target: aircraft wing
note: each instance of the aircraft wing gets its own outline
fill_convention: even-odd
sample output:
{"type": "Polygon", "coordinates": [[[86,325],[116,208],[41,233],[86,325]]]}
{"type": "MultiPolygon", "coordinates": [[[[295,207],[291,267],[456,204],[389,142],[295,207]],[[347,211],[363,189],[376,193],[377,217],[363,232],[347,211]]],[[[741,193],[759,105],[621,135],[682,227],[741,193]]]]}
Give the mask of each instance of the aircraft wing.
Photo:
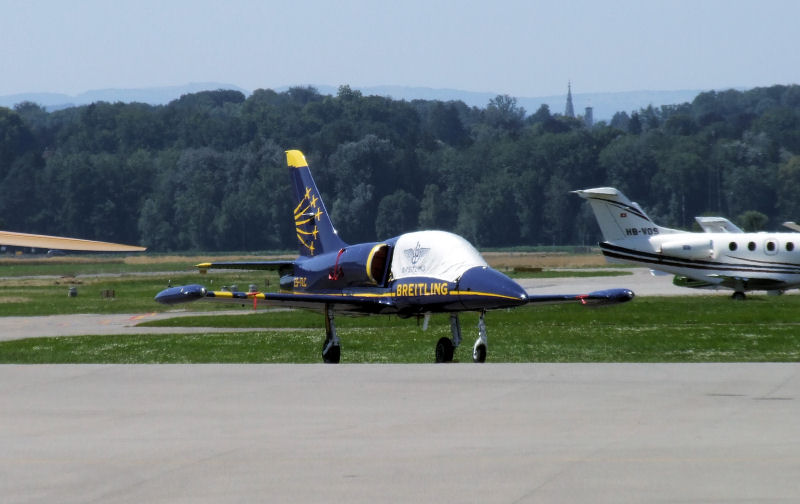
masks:
{"type": "Polygon", "coordinates": [[[209,301],[233,303],[242,305],[253,304],[260,306],[281,306],[289,308],[297,308],[322,310],[326,304],[333,306],[335,311],[346,312],[379,314],[384,313],[394,313],[394,303],[387,297],[342,294],[286,293],[272,293],[229,291],[210,291],[198,284],[168,288],[156,295],[155,300],[164,304],[180,304],[204,299],[209,301]]]}
{"type": "MultiPolygon", "coordinates": [[[[167,288],[156,295],[155,301],[169,305],[186,303],[201,300],[232,303],[243,305],[252,303],[256,305],[311,309],[321,310],[326,304],[333,306],[335,311],[378,314],[396,312],[396,305],[390,296],[379,295],[300,293],[274,293],[227,291],[211,291],[198,284],[167,288]]],[[[527,304],[552,304],[576,302],[586,305],[603,305],[623,303],[632,300],[635,294],[628,289],[619,288],[592,292],[587,294],[534,295],[528,297],[527,304]]]]}
{"type": "Polygon", "coordinates": [[[789,221],[782,223],[782,225],[797,232],[800,232],[800,225],[799,225],[793,221],[789,221]]]}
{"type": "Polygon", "coordinates": [[[527,304],[552,304],[572,302],[579,302],[585,305],[605,305],[623,303],[633,299],[634,294],[631,290],[622,288],[617,288],[591,292],[587,294],[540,295],[529,295],[527,304]]]}
{"type": "Polygon", "coordinates": [[[144,247],[98,241],[94,241],[74,238],[32,234],[4,231],[0,231],[0,245],[27,247],[49,249],[57,249],[75,251],[116,252],[140,252],[147,249],[144,247]]]}
{"type": "Polygon", "coordinates": [[[706,233],[743,233],[744,231],[724,217],[704,216],[698,216],[694,218],[697,222],[706,233]]]}
{"type": "Polygon", "coordinates": [[[786,288],[786,282],[777,279],[769,278],[752,278],[739,276],[720,275],[716,274],[708,276],[721,279],[721,282],[716,285],[735,289],[741,289],[742,285],[746,285],[748,290],[778,290],[786,288]]]}

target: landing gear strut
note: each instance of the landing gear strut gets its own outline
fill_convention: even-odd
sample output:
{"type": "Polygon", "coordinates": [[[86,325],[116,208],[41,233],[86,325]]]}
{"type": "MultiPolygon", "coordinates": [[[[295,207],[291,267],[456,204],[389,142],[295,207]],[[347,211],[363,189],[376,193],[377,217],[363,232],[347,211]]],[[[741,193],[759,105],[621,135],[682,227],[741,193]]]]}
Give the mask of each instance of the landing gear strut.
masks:
{"type": "Polygon", "coordinates": [[[322,352],[323,362],[337,364],[340,362],[340,342],[336,332],[334,321],[334,315],[333,308],[329,305],[326,304],[324,309],[326,336],[323,346],[322,352]]]}
{"type": "Polygon", "coordinates": [[[484,319],[485,311],[482,311],[479,318],[478,325],[478,329],[479,335],[473,347],[473,361],[477,363],[483,363],[486,361],[487,351],[487,337],[488,337],[484,319]]]}
{"type": "Polygon", "coordinates": [[[452,339],[444,337],[440,338],[436,345],[435,354],[435,362],[437,363],[452,362],[455,349],[460,345],[462,337],[460,323],[457,313],[451,313],[450,320],[452,339]]]}
{"type": "MultiPolygon", "coordinates": [[[[460,322],[457,314],[453,312],[450,316],[450,320],[452,339],[444,337],[440,338],[436,345],[435,358],[435,363],[452,362],[455,349],[460,345],[462,338],[460,322]]],[[[484,317],[486,312],[481,312],[478,323],[478,338],[473,347],[473,361],[477,363],[482,363],[486,361],[487,353],[487,331],[484,317]]]]}
{"type": "Polygon", "coordinates": [[[747,288],[747,280],[740,278],[736,278],[734,281],[734,292],[731,296],[733,300],[742,301],[746,299],[745,291],[747,288]]]}

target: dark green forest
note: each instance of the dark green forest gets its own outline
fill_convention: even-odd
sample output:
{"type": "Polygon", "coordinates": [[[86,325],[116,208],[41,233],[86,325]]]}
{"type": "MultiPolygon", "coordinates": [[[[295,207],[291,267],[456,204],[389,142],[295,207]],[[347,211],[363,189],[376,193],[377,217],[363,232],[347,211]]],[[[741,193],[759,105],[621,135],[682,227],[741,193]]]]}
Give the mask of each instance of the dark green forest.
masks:
{"type": "Polygon", "coordinates": [[[248,97],[237,91],[219,90],[186,95],[164,106],[102,102],[50,112],[29,101],[0,112],[0,229],[147,245],[152,251],[285,250],[294,247],[294,232],[285,149],[304,150],[328,210],[342,237],[348,242],[373,241],[415,229],[432,228],[454,231],[480,247],[593,244],[601,238],[588,206],[570,190],[606,185],[617,187],[638,203],[661,225],[691,229],[696,215],[724,215],[746,229],[776,229],[782,221],[800,219],[800,85],[701,93],[690,103],[618,112],[611,121],[588,126],[581,120],[554,114],[545,106],[529,114],[511,96],[498,96],[481,109],[460,102],[406,101],[367,95],[343,85],[336,96],[321,95],[311,87],[296,87],[284,92],[257,90],[248,97]]]}

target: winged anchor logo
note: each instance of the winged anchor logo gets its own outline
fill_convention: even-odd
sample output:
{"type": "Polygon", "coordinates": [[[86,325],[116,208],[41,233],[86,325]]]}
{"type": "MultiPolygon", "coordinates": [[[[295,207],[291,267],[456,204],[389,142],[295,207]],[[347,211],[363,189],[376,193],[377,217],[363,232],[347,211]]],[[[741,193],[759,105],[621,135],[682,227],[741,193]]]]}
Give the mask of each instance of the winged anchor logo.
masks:
{"type": "Polygon", "coordinates": [[[297,237],[301,246],[306,248],[313,256],[315,249],[315,243],[318,237],[319,232],[316,224],[320,219],[323,211],[318,206],[319,198],[315,195],[311,194],[312,189],[309,187],[305,187],[305,195],[294,210],[294,217],[297,237]]]}
{"type": "Polygon", "coordinates": [[[426,268],[423,263],[424,258],[430,252],[430,248],[421,247],[419,241],[414,248],[403,249],[405,257],[410,261],[411,265],[403,268],[404,273],[413,273],[424,272],[426,268]]]}

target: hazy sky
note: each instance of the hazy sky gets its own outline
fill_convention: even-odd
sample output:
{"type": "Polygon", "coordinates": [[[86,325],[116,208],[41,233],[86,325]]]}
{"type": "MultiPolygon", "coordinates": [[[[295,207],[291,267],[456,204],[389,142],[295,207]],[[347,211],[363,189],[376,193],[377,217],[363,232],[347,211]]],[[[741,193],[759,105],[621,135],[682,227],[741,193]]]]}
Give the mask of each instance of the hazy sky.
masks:
{"type": "Polygon", "coordinates": [[[435,1],[288,0],[280,1],[214,0],[0,0],[0,95],[28,92],[57,92],[73,94],[92,89],[154,87],[209,81],[234,84],[249,90],[287,85],[405,85],[534,96],[565,94],[566,82],[571,79],[574,92],[603,92],[645,90],[718,89],[800,83],[800,0],[679,0],[435,1]]]}

